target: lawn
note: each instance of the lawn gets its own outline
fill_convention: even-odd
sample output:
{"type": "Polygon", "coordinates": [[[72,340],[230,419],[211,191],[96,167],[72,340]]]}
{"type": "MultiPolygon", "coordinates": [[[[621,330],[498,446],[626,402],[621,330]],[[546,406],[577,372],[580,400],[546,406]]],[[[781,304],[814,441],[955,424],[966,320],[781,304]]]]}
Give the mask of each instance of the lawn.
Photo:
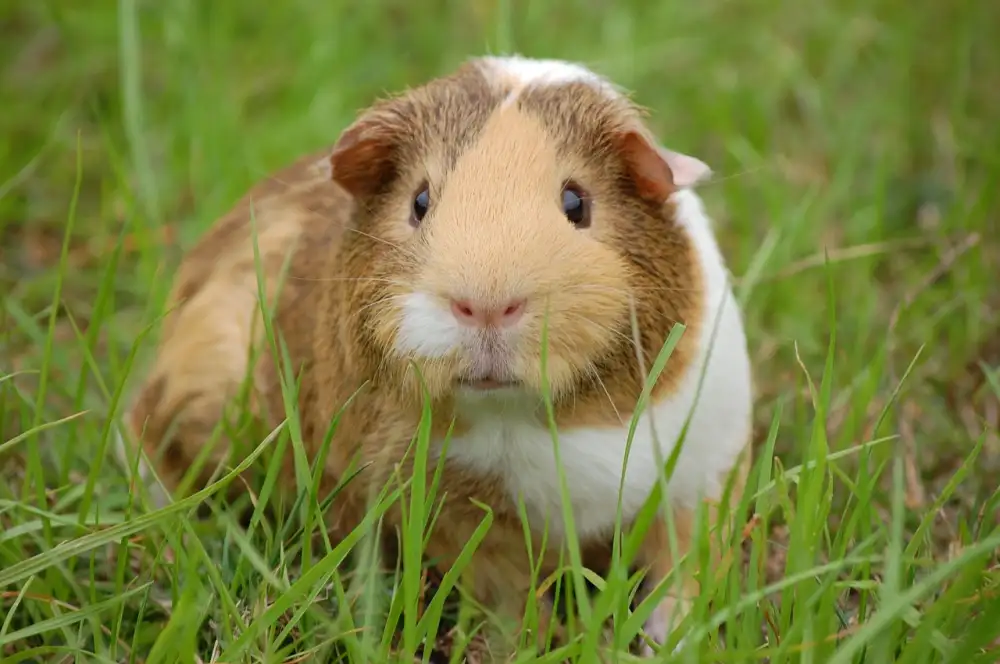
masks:
{"type": "MultiPolygon", "coordinates": [[[[256,510],[249,526],[221,498],[221,484],[160,511],[149,505],[110,456],[111,438],[132,383],[150,356],[172,270],[184,250],[257,179],[302,154],[333,143],[344,126],[375,97],[445,72],[473,53],[506,52],[580,60],[633,91],[665,144],[708,161],[716,176],[702,191],[739,285],[758,382],[756,465],[746,501],[747,517],[729,574],[708,584],[682,633],[687,636],[674,662],[1000,662],[1000,197],[1000,49],[990,45],[1000,25],[1000,3],[983,0],[949,3],[844,0],[663,2],[579,0],[486,2],[295,0],[268,8],[250,3],[11,0],[0,6],[0,450],[0,660],[6,662],[182,662],[415,661],[413,657],[479,661],[472,618],[420,596],[420,571],[409,558],[400,578],[364,575],[343,544],[322,539],[313,508],[256,510]]],[[[612,577],[575,641],[537,661],[626,661],[592,647],[605,616],[624,640],[636,631],[620,601],[625,582],[612,577]]]]}

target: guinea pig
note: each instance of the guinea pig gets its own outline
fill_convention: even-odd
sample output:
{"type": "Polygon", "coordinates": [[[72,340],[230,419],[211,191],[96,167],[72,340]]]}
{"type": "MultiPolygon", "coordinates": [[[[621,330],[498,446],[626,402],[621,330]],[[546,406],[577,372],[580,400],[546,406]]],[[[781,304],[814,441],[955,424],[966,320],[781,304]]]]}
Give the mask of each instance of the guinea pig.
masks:
{"type": "MultiPolygon", "coordinates": [[[[329,150],[311,154],[256,185],[189,250],[178,268],[154,359],[125,416],[127,440],[144,446],[143,476],[173,490],[247,385],[247,407],[273,427],[285,417],[280,376],[294,376],[302,438],[308,454],[317,455],[332,421],[339,417],[323,466],[327,488],[362,467],[335,497],[327,528],[341,537],[360,524],[373,490],[414,471],[411,444],[426,403],[432,414],[429,473],[442,461],[439,495],[446,496],[424,551],[447,570],[480,523],[487,505],[495,520],[470,562],[473,593],[500,616],[521,617],[529,600],[532,574],[519,507],[523,504],[535,550],[551,568],[566,539],[560,474],[553,445],[553,422],[576,535],[584,553],[609,551],[620,503],[622,525],[628,528],[662,476],[662,468],[686,426],[685,437],[661,507],[672,511],[679,553],[690,550],[698,505],[740,500],[749,470],[753,392],[745,329],[713,227],[695,187],[711,175],[704,161],[664,147],[647,127],[644,112],[617,85],[580,64],[513,56],[472,58],[449,74],[372,104],[345,129],[329,150]],[[655,359],[678,322],[685,330],[650,392],[624,464],[630,422],[655,359]],[[266,350],[260,293],[287,352],[280,363],[266,350]],[[258,288],[258,259],[266,284],[258,288]]],[[[646,592],[675,567],[665,520],[657,519],[646,533],[636,563],[646,570],[646,592]]],[[[661,645],[699,587],[696,574],[684,573],[681,594],[667,594],[645,625],[646,634],[661,645]]],[[[223,434],[206,464],[223,463],[235,441],[223,434]]],[[[401,524],[398,505],[384,516],[391,527],[401,524]]],[[[118,450],[124,461],[136,454],[123,440],[118,450]]],[[[284,486],[295,486],[289,457],[284,486]]]]}

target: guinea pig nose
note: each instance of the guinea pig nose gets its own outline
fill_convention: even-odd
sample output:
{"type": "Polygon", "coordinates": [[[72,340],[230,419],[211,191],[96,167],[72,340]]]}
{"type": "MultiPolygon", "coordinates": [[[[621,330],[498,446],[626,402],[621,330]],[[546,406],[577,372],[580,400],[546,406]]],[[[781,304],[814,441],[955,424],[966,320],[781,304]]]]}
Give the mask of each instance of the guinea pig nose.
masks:
{"type": "Polygon", "coordinates": [[[509,301],[498,307],[485,306],[467,299],[451,299],[451,311],[455,318],[462,324],[474,327],[510,327],[519,321],[523,316],[526,304],[526,300],[522,298],[509,301]]]}

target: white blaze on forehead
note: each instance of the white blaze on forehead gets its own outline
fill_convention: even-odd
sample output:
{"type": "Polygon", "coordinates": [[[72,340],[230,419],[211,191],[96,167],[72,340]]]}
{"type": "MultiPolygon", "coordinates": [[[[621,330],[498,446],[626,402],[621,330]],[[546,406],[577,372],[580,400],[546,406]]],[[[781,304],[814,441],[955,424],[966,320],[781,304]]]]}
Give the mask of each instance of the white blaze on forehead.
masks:
{"type": "Polygon", "coordinates": [[[488,57],[483,60],[487,65],[501,70],[515,77],[525,84],[542,83],[601,82],[600,77],[596,74],[580,64],[552,59],[533,59],[515,55],[503,57],[488,57]]]}
{"type": "Polygon", "coordinates": [[[581,64],[555,59],[534,59],[516,55],[509,56],[490,56],[479,59],[486,72],[514,80],[514,87],[506,102],[512,102],[522,90],[532,85],[550,85],[555,86],[573,83],[586,83],[613,96],[619,95],[615,87],[606,79],[581,64]]]}

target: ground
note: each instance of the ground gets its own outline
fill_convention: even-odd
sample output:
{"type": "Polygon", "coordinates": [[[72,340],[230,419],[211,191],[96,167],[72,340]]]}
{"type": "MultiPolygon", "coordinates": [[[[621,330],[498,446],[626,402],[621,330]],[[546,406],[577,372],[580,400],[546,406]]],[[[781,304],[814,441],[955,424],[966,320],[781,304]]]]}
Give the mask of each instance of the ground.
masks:
{"type": "MultiPolygon", "coordinates": [[[[413,659],[423,634],[458,659],[469,640],[468,627],[435,628],[443,608],[431,603],[417,622],[419,569],[408,567],[398,593],[389,581],[356,586],[343,548],[319,539],[311,549],[293,521],[261,512],[248,529],[212,497],[208,514],[194,514],[192,500],[158,512],[140,502],[107,452],[113,418],[156,338],[155,324],[178,255],[256,179],[298,155],[331,144],[354,113],[375,97],[446,71],[471,54],[509,52],[581,60],[633,91],[665,144],[708,161],[716,176],[703,190],[745,309],[758,383],[758,455],[740,564],[702,594],[677,662],[712,653],[710,661],[831,662],[992,662],[1000,659],[1000,436],[1000,241],[1000,122],[1000,51],[993,46],[1000,6],[986,0],[952,3],[841,0],[786,3],[710,0],[694,3],[603,2],[599,0],[430,2],[306,0],[276,4],[34,0],[0,7],[0,430],[0,649],[5,661],[334,661],[413,659]],[[358,587],[376,590],[402,614],[399,639],[359,625],[358,587]]],[[[592,661],[599,651],[578,640],[542,661],[592,661]]],[[[628,641],[637,625],[616,608],[615,628],[628,641]]],[[[587,639],[601,627],[591,617],[587,639]]]]}

